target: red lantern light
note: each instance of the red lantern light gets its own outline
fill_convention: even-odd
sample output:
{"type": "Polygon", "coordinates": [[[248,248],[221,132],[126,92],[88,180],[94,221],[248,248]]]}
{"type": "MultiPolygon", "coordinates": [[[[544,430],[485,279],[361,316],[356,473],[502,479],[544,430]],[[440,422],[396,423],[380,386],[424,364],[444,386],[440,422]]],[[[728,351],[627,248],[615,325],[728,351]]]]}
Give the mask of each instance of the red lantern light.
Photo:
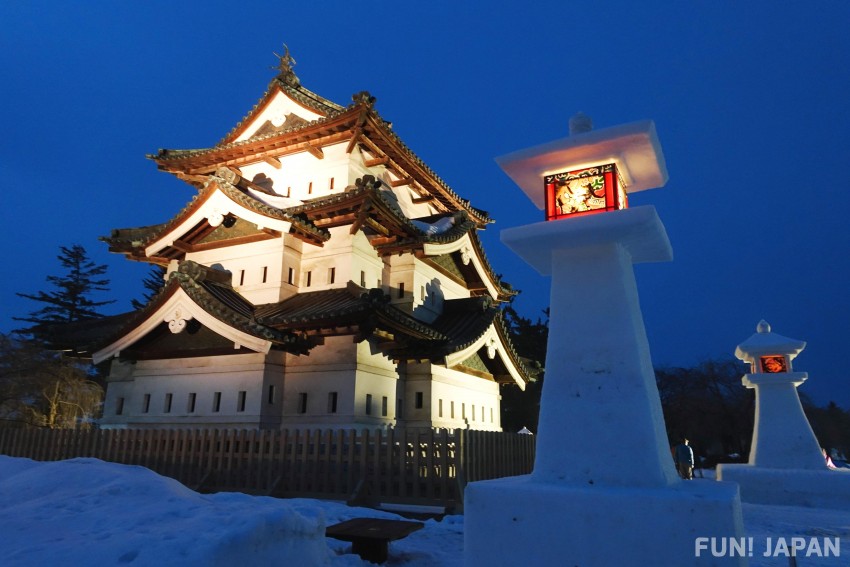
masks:
{"type": "Polygon", "coordinates": [[[554,220],[570,216],[603,212],[627,208],[628,204],[625,186],[617,170],[617,165],[612,163],[573,171],[551,174],[544,177],[546,201],[546,220],[554,220]]]}

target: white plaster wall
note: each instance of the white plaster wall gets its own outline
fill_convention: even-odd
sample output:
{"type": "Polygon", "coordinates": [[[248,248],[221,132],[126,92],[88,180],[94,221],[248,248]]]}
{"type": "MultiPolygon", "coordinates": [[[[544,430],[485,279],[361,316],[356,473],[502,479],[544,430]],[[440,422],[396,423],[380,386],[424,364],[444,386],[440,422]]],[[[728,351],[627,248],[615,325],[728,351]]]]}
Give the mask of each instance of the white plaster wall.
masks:
{"type": "Polygon", "coordinates": [[[413,287],[413,312],[417,318],[426,322],[431,322],[442,313],[444,299],[454,299],[470,297],[469,290],[424,262],[416,259],[412,283],[413,287]]]}
{"type": "Polygon", "coordinates": [[[321,115],[299,104],[280,92],[276,92],[272,97],[269,103],[260,115],[256,117],[253,123],[249,125],[241,135],[235,141],[242,141],[248,139],[269,119],[275,127],[283,124],[287,114],[292,113],[306,120],[311,121],[322,117],[321,115]]]}
{"type": "Polygon", "coordinates": [[[240,171],[245,179],[252,180],[259,172],[273,181],[273,190],[282,197],[288,194],[293,206],[307,200],[342,192],[353,181],[349,181],[349,168],[350,156],[346,152],[347,142],[321,147],[324,157],[320,159],[306,151],[280,157],[281,168],[276,168],[264,161],[240,167],[240,171]],[[333,179],[333,189],[331,189],[331,179],[333,179]]]}
{"type": "Polygon", "coordinates": [[[496,382],[470,375],[438,365],[423,363],[417,364],[409,363],[407,367],[405,389],[405,415],[407,423],[412,426],[451,428],[464,428],[500,431],[500,397],[499,388],[496,382]],[[415,408],[416,392],[423,392],[424,404],[422,409],[415,408]],[[440,400],[442,400],[442,416],[440,416],[440,400]],[[454,417],[452,417],[452,404],[454,404],[454,417]]]}
{"type": "Polygon", "coordinates": [[[132,427],[196,427],[200,426],[243,427],[275,426],[279,422],[284,378],[282,370],[283,356],[279,353],[261,354],[260,353],[181,359],[139,361],[132,365],[132,381],[110,381],[107,394],[108,403],[105,409],[103,425],[126,423],[132,427]],[[119,397],[125,397],[123,416],[114,416],[115,400],[119,397]],[[239,391],[246,391],[245,410],[238,412],[237,403],[239,391]],[[222,392],[219,412],[213,411],[214,392],[222,392]],[[196,394],[194,411],[190,412],[187,406],[190,392],[196,394]],[[271,404],[267,403],[269,385],[275,385],[276,394],[271,404]],[[163,410],[167,393],[172,395],[171,412],[163,410]],[[150,395],[149,412],[143,412],[144,396],[150,395]]]}

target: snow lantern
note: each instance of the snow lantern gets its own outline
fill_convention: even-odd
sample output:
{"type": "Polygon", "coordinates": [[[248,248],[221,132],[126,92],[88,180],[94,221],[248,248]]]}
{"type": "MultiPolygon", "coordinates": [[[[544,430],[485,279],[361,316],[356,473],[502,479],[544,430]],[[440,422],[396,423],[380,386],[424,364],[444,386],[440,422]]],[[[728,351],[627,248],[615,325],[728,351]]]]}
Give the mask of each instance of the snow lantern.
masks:
{"type": "Polygon", "coordinates": [[[735,353],[737,358],[750,364],[752,374],[780,374],[792,372],[792,361],[806,346],[806,342],[785,337],[771,332],[771,326],[762,319],[757,326],[757,332],[737,347],[735,353]]]}
{"type": "Polygon", "coordinates": [[[570,136],[497,158],[498,164],[520,187],[538,208],[545,210],[545,221],[553,221],[569,217],[616,211],[627,208],[629,193],[664,186],[668,177],[663,155],[654,125],[651,121],[642,121],[593,131],[591,120],[586,115],[579,113],[570,119],[570,136]]]}

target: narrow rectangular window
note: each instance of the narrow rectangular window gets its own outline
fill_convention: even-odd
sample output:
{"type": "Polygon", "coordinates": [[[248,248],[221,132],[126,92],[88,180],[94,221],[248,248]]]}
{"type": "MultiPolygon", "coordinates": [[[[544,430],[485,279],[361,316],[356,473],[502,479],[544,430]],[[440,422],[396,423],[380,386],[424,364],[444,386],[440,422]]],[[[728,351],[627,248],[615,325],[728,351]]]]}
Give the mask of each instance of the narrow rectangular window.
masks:
{"type": "Polygon", "coordinates": [[[494,421],[494,414],[492,406],[490,409],[490,420],[492,424],[494,421]]]}
{"type": "Polygon", "coordinates": [[[403,409],[403,400],[399,398],[398,400],[397,398],[396,413],[396,419],[400,420],[403,419],[404,412],[403,409]]]}
{"type": "Polygon", "coordinates": [[[240,274],[239,285],[244,285],[245,272],[244,268],[243,270],[240,270],[240,274]]]}
{"type": "Polygon", "coordinates": [[[367,393],[366,397],[366,401],[365,414],[368,415],[372,415],[372,395],[367,393]]]}
{"type": "Polygon", "coordinates": [[[123,413],[125,399],[124,397],[121,397],[117,398],[116,403],[115,415],[122,415],[123,413]]]}
{"type": "Polygon", "coordinates": [[[382,400],[382,416],[386,417],[388,414],[388,397],[383,395],[382,400]]]}
{"type": "Polygon", "coordinates": [[[425,286],[420,286],[420,300],[423,301],[425,300],[425,286]]]}
{"type": "Polygon", "coordinates": [[[462,406],[461,419],[466,419],[465,403],[462,403],[462,406]]]}
{"type": "Polygon", "coordinates": [[[275,385],[269,385],[268,388],[268,392],[267,403],[271,405],[272,404],[274,404],[275,400],[275,385]]]}
{"type": "Polygon", "coordinates": [[[438,401],[438,417],[442,418],[443,416],[443,401],[444,400],[440,399],[438,401]]]}
{"type": "Polygon", "coordinates": [[[312,194],[313,186],[312,180],[308,186],[308,194],[312,194]]]}
{"type": "Polygon", "coordinates": [[[267,281],[268,269],[267,267],[263,267],[262,278],[262,283],[266,283],[267,281]]]}
{"type": "Polygon", "coordinates": [[[150,394],[144,394],[143,400],[143,404],[142,413],[149,413],[151,396],[150,394]]]}
{"type": "Polygon", "coordinates": [[[334,179],[332,176],[329,181],[329,190],[333,190],[334,188],[334,179]]]}
{"type": "Polygon", "coordinates": [[[289,198],[291,195],[291,186],[288,186],[286,192],[285,197],[289,198]]]}
{"type": "Polygon", "coordinates": [[[360,286],[362,287],[366,287],[366,280],[365,271],[361,271],[360,274],[360,286]]]}
{"type": "Polygon", "coordinates": [[[454,419],[455,417],[455,403],[456,402],[452,401],[450,403],[450,415],[451,419],[454,419]]]}
{"type": "Polygon", "coordinates": [[[306,287],[310,287],[311,285],[312,273],[311,271],[307,271],[306,274],[306,278],[305,285],[306,287]]]}
{"type": "Polygon", "coordinates": [[[213,399],[213,404],[212,411],[214,412],[218,412],[220,411],[221,401],[221,392],[214,392],[213,399]]]}
{"type": "Polygon", "coordinates": [[[415,395],[415,409],[419,409],[423,408],[424,402],[424,397],[423,392],[416,392],[415,395]]]}
{"type": "Polygon", "coordinates": [[[333,284],[335,281],[335,267],[331,267],[330,269],[329,267],[328,279],[328,283],[333,284]]]}
{"type": "Polygon", "coordinates": [[[399,298],[403,298],[404,296],[404,282],[400,282],[399,285],[398,292],[398,296],[399,298]]]}
{"type": "Polygon", "coordinates": [[[299,393],[298,413],[305,414],[307,411],[307,393],[299,393]]]}
{"type": "Polygon", "coordinates": [[[476,417],[475,406],[474,404],[472,405],[471,406],[471,420],[474,421],[475,421],[476,417]]]}
{"type": "Polygon", "coordinates": [[[294,271],[292,267],[291,267],[289,268],[288,269],[288,274],[287,283],[291,285],[293,284],[294,280],[294,271]]]}
{"type": "Polygon", "coordinates": [[[328,397],[328,413],[337,413],[338,392],[329,392],[328,397]]]}
{"type": "Polygon", "coordinates": [[[192,414],[195,410],[196,398],[196,393],[190,393],[188,394],[187,405],[187,412],[192,414]]]}
{"type": "Polygon", "coordinates": [[[164,413],[169,413],[171,412],[172,402],[173,397],[172,393],[166,393],[165,396],[163,410],[164,413]]]}
{"type": "Polygon", "coordinates": [[[237,412],[245,412],[246,402],[247,391],[239,391],[237,401],[237,412]]]}

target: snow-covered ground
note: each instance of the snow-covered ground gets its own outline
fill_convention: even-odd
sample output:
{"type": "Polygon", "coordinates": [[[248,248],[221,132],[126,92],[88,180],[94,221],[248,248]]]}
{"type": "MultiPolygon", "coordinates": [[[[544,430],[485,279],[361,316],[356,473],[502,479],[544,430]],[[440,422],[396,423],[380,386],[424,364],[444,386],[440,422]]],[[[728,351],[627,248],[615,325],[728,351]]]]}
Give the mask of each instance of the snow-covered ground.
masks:
{"type": "MultiPolygon", "coordinates": [[[[0,456],[0,566],[94,565],[166,566],[311,565],[348,566],[369,565],[350,553],[350,544],[323,537],[325,526],[356,517],[400,518],[395,514],[363,508],[351,508],[342,503],[303,499],[284,500],[233,493],[199,494],[168,478],[162,477],[142,467],[113,464],[93,459],[76,459],[59,462],[43,462],[0,456]]],[[[789,566],[787,556],[762,557],[768,536],[774,547],[779,538],[840,538],[841,557],[798,557],[797,566],[837,567],[850,564],[850,511],[755,505],[743,505],[746,533],[755,540],[750,566],[789,566]]],[[[455,567],[463,564],[463,516],[446,516],[442,521],[428,520],[423,529],[390,545],[389,566],[455,567]]],[[[652,518],[638,518],[635,529],[652,530],[652,518]]]]}

